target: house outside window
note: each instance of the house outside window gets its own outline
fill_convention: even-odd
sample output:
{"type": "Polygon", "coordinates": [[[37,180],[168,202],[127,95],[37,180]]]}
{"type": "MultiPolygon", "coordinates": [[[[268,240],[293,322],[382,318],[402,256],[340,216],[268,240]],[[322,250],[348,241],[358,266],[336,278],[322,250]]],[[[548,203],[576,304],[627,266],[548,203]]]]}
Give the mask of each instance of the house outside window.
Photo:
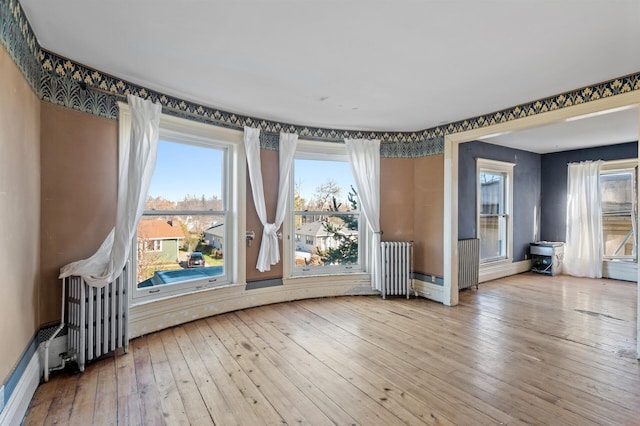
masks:
{"type": "Polygon", "coordinates": [[[480,241],[480,262],[485,264],[494,262],[510,260],[512,256],[512,196],[513,168],[515,164],[484,159],[477,159],[477,234],[480,241]]]}
{"type": "Polygon", "coordinates": [[[362,257],[367,239],[365,233],[366,225],[360,213],[355,183],[344,145],[299,141],[294,163],[291,229],[290,234],[296,236],[290,245],[291,271],[292,276],[317,275],[362,272],[364,268],[362,257]]]}
{"type": "Polygon", "coordinates": [[[635,161],[625,162],[614,162],[604,163],[601,169],[600,180],[603,241],[603,259],[610,260],[637,262],[637,196],[636,192],[637,182],[637,169],[635,161]]]}
{"type": "Polygon", "coordinates": [[[160,135],[156,165],[143,215],[137,229],[137,252],[132,251],[136,283],[132,293],[133,300],[142,301],[176,295],[220,286],[231,283],[235,246],[230,241],[230,234],[234,228],[235,216],[232,209],[232,191],[234,176],[232,157],[234,144],[209,137],[194,123],[195,132],[191,134],[189,125],[163,127],[161,119],[160,135]],[[188,261],[194,251],[204,255],[204,266],[188,261]]]}

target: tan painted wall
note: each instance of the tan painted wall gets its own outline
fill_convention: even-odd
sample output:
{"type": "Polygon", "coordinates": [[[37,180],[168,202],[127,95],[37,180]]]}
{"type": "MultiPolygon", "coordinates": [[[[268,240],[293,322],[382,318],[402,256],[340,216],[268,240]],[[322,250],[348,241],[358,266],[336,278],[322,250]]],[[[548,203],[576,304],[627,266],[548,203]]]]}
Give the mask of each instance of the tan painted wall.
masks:
{"type": "Polygon", "coordinates": [[[57,278],[60,268],[69,262],[92,256],[114,224],[117,193],[117,122],[43,102],[41,110],[42,196],[41,245],[41,325],[60,320],[61,281],[57,278]]]}
{"type": "MultiPolygon", "coordinates": [[[[246,256],[246,277],[248,282],[282,277],[282,261],[277,264],[272,266],[270,271],[260,272],[256,269],[256,265],[260,246],[262,239],[263,227],[259,219],[256,211],[251,189],[251,185],[248,171],[247,170],[246,207],[247,205],[246,224],[247,231],[255,231],[255,237],[250,246],[247,246],[246,256]]],[[[274,222],[276,210],[278,194],[279,174],[279,155],[278,151],[264,150],[261,150],[261,163],[267,218],[269,223],[274,222]]],[[[282,259],[282,242],[279,243],[280,253],[282,259]]]]}
{"type": "MultiPolygon", "coordinates": [[[[381,159],[381,223],[384,241],[415,241],[415,271],[442,275],[443,269],[442,259],[443,193],[443,156],[437,156],[417,159],[381,159]]],[[[255,230],[256,238],[247,249],[247,281],[282,277],[282,263],[273,266],[271,271],[262,273],[255,269],[262,233],[262,228],[255,210],[249,182],[247,182],[247,230],[255,230]]],[[[278,175],[278,151],[261,150],[261,156],[264,188],[269,220],[273,220],[276,207],[278,175]]]]}
{"type": "Polygon", "coordinates": [[[409,241],[414,240],[414,207],[413,190],[414,174],[413,159],[381,158],[380,167],[381,227],[383,232],[382,241],[409,241]]]}
{"type": "MultiPolygon", "coordinates": [[[[118,125],[116,121],[104,119],[47,103],[42,103],[42,155],[43,159],[42,170],[42,283],[41,324],[58,321],[60,316],[61,281],[57,278],[60,267],[69,262],[90,256],[114,224],[117,181],[117,135],[118,125]]],[[[247,176],[247,230],[254,230],[256,238],[247,250],[247,281],[260,280],[282,277],[282,263],[272,266],[272,271],[261,273],[255,269],[262,233],[262,227],[256,213],[247,176]]],[[[264,189],[269,220],[274,220],[277,196],[278,168],[278,151],[261,150],[264,189]]]]}
{"type": "MultiPolygon", "coordinates": [[[[41,292],[40,324],[59,321],[61,284],[57,277],[60,267],[69,262],[89,256],[93,253],[114,223],[117,177],[117,122],[74,111],[43,102],[41,124],[42,176],[41,269],[42,279],[41,292]]],[[[416,244],[415,271],[442,274],[442,250],[443,156],[416,159],[381,159],[381,225],[384,232],[383,240],[414,240],[416,244]]],[[[247,229],[256,232],[256,238],[247,249],[247,282],[282,277],[282,262],[272,267],[271,271],[260,273],[255,268],[262,235],[262,228],[256,212],[247,176],[247,229]]],[[[278,151],[261,150],[262,169],[268,219],[273,221],[276,207],[278,175],[278,151]]]]}
{"type": "Polygon", "coordinates": [[[414,223],[414,271],[442,276],[444,272],[443,253],[444,201],[444,155],[437,155],[414,159],[414,184],[412,190],[407,192],[413,195],[415,216],[414,223]]]}
{"type": "Polygon", "coordinates": [[[40,155],[39,142],[40,102],[6,51],[0,46],[0,224],[0,270],[2,274],[0,281],[0,336],[3,342],[0,346],[0,384],[5,382],[38,329],[38,302],[40,218],[40,155]]]}
{"type": "Polygon", "coordinates": [[[414,271],[442,276],[444,267],[443,262],[442,236],[444,221],[443,213],[444,203],[444,155],[438,155],[412,159],[381,159],[381,225],[383,232],[382,241],[414,241],[414,271]]]}

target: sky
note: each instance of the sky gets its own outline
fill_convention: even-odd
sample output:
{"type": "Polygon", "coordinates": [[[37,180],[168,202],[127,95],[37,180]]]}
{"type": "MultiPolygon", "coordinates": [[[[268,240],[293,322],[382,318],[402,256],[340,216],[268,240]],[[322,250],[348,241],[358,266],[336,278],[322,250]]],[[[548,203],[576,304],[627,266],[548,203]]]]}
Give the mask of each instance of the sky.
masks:
{"type": "Polygon", "coordinates": [[[207,199],[213,196],[221,197],[222,189],[221,177],[222,151],[193,145],[168,142],[160,140],[158,147],[158,154],[154,173],[148,195],[153,197],[162,196],[171,201],[182,201],[187,194],[200,198],[203,194],[207,199]]]}
{"type": "Polygon", "coordinates": [[[299,186],[299,190],[302,197],[307,201],[313,198],[313,195],[318,187],[331,179],[340,186],[342,190],[339,197],[337,197],[338,201],[346,203],[347,198],[351,185],[355,186],[355,182],[348,162],[309,160],[305,160],[297,159],[294,165],[295,175],[295,179],[294,183],[299,186]]]}
{"type": "MultiPolygon", "coordinates": [[[[161,196],[171,201],[179,201],[184,199],[186,195],[209,198],[213,196],[221,197],[222,189],[221,179],[222,151],[193,145],[174,143],[160,140],[158,147],[158,154],[154,174],[149,191],[149,196],[156,197],[161,196]]],[[[299,185],[300,193],[307,201],[311,199],[317,187],[325,183],[330,178],[340,185],[342,189],[339,201],[345,202],[351,185],[355,186],[349,164],[344,162],[309,160],[295,160],[295,183],[299,185]]]]}

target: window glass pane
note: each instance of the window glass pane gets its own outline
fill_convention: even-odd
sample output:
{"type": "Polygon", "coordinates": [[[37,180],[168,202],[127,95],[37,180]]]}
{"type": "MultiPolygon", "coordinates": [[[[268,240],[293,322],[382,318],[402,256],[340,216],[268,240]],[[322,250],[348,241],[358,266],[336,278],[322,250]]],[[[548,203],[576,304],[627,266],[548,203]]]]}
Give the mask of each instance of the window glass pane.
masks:
{"type": "Polygon", "coordinates": [[[224,206],[222,201],[223,195],[224,150],[194,145],[163,141],[159,141],[157,161],[149,192],[149,196],[144,210],[207,210],[219,211],[223,210],[224,206]]]}
{"type": "Polygon", "coordinates": [[[164,141],[159,141],[157,162],[152,179],[144,213],[137,230],[137,250],[136,255],[137,287],[144,290],[148,287],[161,286],[163,292],[169,288],[180,289],[192,288],[201,281],[209,286],[226,280],[225,256],[226,248],[225,228],[226,218],[224,196],[225,148],[164,141]],[[161,215],[159,211],[172,211],[170,215],[161,215]]]}
{"type": "Polygon", "coordinates": [[[294,202],[294,210],[299,211],[329,211],[336,208],[340,211],[357,210],[355,183],[350,166],[347,162],[335,161],[296,159],[294,166],[295,175],[294,202]]]}
{"type": "Polygon", "coordinates": [[[138,225],[137,268],[137,276],[138,288],[150,287],[157,285],[173,284],[185,281],[223,276],[225,272],[224,257],[225,248],[224,241],[224,215],[204,216],[190,216],[176,215],[174,216],[144,216],[138,225]]]}
{"type": "Polygon", "coordinates": [[[609,259],[630,260],[636,260],[636,245],[635,220],[636,204],[634,187],[636,182],[635,175],[635,170],[631,169],[621,170],[605,171],[601,173],[600,180],[603,239],[604,256],[609,259]]]}
{"type": "Polygon", "coordinates": [[[359,263],[359,251],[358,242],[359,236],[358,221],[359,215],[351,215],[337,216],[329,214],[325,215],[296,214],[296,223],[300,223],[295,230],[296,234],[301,236],[300,240],[295,241],[295,266],[302,268],[319,268],[340,265],[355,265],[359,263]]]}
{"type": "Polygon", "coordinates": [[[632,211],[633,205],[633,184],[634,186],[633,172],[628,172],[606,173],[601,174],[600,179],[601,197],[602,209],[603,213],[618,212],[628,212],[632,211]]]}
{"type": "Polygon", "coordinates": [[[634,256],[634,251],[633,249],[635,240],[633,231],[632,214],[607,214],[602,217],[603,234],[604,256],[610,257],[621,256],[634,256]]]}
{"type": "Polygon", "coordinates": [[[505,188],[506,174],[504,173],[481,171],[479,178],[480,180],[480,195],[481,199],[480,210],[480,214],[501,214],[505,213],[505,188]]]}
{"type": "Polygon", "coordinates": [[[479,159],[477,161],[478,174],[477,191],[478,213],[477,236],[480,240],[480,261],[486,263],[503,260],[509,258],[511,254],[510,217],[510,200],[512,188],[511,183],[513,176],[513,164],[498,161],[479,159]]]}
{"type": "Polygon", "coordinates": [[[347,269],[351,271],[360,270],[359,223],[360,217],[357,194],[350,166],[347,161],[337,161],[296,159],[294,165],[295,181],[294,192],[294,233],[296,237],[293,246],[294,269],[301,273],[307,272],[316,273],[334,272],[347,269]]]}
{"type": "Polygon", "coordinates": [[[480,243],[480,259],[485,260],[506,257],[507,241],[507,217],[494,215],[496,216],[481,216],[479,225],[480,243]]]}

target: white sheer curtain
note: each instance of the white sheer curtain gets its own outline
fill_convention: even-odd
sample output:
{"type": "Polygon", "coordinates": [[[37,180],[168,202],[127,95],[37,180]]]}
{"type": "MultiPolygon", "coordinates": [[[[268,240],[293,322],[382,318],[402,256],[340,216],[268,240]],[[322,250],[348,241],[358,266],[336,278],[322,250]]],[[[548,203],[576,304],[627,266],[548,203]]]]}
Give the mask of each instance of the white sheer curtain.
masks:
{"type": "Polygon", "coordinates": [[[277,264],[280,260],[277,232],[283,222],[287,206],[291,179],[293,158],[295,153],[298,135],[280,133],[279,146],[279,175],[278,198],[274,223],[268,223],[265,202],[260,157],[260,144],[259,140],[260,130],[248,127],[244,127],[244,140],[253,197],[258,216],[263,226],[263,235],[256,267],[260,272],[269,271],[271,265],[277,264]]]}
{"type": "Polygon", "coordinates": [[[371,273],[371,285],[374,290],[381,290],[381,247],[380,210],[380,140],[345,139],[345,143],[358,194],[358,200],[360,204],[360,209],[366,218],[373,235],[369,256],[369,262],[371,273]]]}
{"type": "MultiPolygon", "coordinates": [[[[60,278],[72,275],[81,275],[90,286],[103,287],[119,276],[129,256],[132,241],[139,220],[143,211],[157,156],[157,145],[159,133],[159,122],[162,106],[129,94],[128,99],[131,114],[130,125],[130,134],[121,134],[119,139],[119,166],[116,220],[115,225],[95,254],[88,258],[71,263],[61,268],[60,278]]],[[[120,120],[127,120],[121,112],[120,120]]]]}
{"type": "Polygon", "coordinates": [[[600,188],[600,169],[601,161],[590,162],[572,163],[568,165],[568,171],[566,233],[566,242],[563,269],[566,274],[583,277],[602,278],[603,245],[602,239],[601,203],[600,188]]]}

